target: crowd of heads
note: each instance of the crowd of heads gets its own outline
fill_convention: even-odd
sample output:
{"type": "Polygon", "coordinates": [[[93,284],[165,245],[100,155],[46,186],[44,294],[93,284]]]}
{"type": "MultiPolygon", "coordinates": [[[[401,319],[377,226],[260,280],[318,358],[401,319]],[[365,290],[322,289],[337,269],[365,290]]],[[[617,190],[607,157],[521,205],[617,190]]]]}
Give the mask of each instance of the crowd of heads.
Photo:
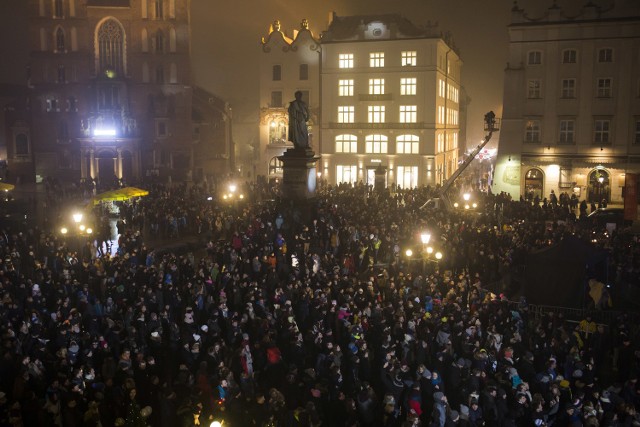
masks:
{"type": "MultiPolygon", "coordinates": [[[[636,328],[632,318],[622,314],[606,325],[587,317],[574,323],[561,312],[531,313],[526,301],[511,302],[509,277],[531,252],[558,243],[568,232],[611,251],[617,282],[638,287],[639,251],[638,242],[597,231],[577,220],[573,211],[500,196],[482,195],[481,209],[473,214],[420,210],[433,190],[374,191],[364,185],[324,187],[310,206],[297,206],[278,201],[228,205],[209,199],[207,191],[197,186],[154,187],[146,198],[122,204],[115,254],[97,240],[82,242],[80,250],[62,236],[36,226],[21,231],[5,229],[0,238],[0,327],[3,353],[0,368],[0,425],[85,426],[175,426],[208,425],[213,420],[224,420],[230,426],[470,426],[613,425],[638,423],[636,328]],[[420,232],[428,229],[445,258],[436,262],[406,258],[404,248],[418,244],[420,232]],[[187,235],[199,236],[203,243],[197,252],[157,251],[144,239],[175,239],[187,235]]],[[[97,208],[97,221],[109,214],[97,208]]],[[[265,189],[254,187],[253,194],[266,194],[265,189]]]]}

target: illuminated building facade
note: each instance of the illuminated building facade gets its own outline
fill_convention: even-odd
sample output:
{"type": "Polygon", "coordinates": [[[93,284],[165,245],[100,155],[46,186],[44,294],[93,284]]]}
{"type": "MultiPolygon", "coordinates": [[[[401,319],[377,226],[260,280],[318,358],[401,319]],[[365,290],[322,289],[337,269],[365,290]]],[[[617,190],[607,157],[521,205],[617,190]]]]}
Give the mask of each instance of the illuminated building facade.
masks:
{"type": "Polygon", "coordinates": [[[119,179],[129,182],[151,179],[187,181],[205,178],[214,171],[227,173],[233,160],[230,131],[201,133],[202,128],[211,123],[230,129],[230,112],[227,104],[199,89],[197,96],[205,101],[195,100],[190,67],[190,41],[189,0],[28,0],[30,61],[28,75],[28,106],[22,128],[17,120],[11,126],[13,144],[7,144],[9,166],[15,174],[32,180],[50,176],[65,180],[90,179],[109,184],[119,179]]]}
{"type": "MultiPolygon", "coordinates": [[[[286,138],[286,104],[282,104],[278,121],[271,119],[278,111],[264,107],[273,104],[273,90],[283,82],[292,85],[285,94],[292,97],[294,91],[307,88],[313,117],[311,147],[322,156],[318,169],[319,175],[330,184],[362,182],[373,185],[377,175],[383,175],[385,184],[406,188],[441,183],[457,169],[460,126],[460,76],[462,63],[451,40],[446,40],[431,28],[419,28],[398,15],[360,16],[339,17],[334,13],[327,29],[315,45],[309,46],[319,64],[309,64],[309,79],[304,86],[296,81],[289,81],[276,73],[276,65],[282,63],[282,69],[301,70],[300,48],[295,49],[302,32],[298,32],[290,39],[273,26],[268,37],[263,40],[261,79],[261,101],[262,111],[260,152],[267,152],[273,140],[267,128],[273,125],[286,138]]],[[[263,157],[258,167],[271,175],[274,170],[268,164],[269,158],[263,157]]],[[[288,146],[282,139],[281,152],[288,146]]]]}
{"type": "Polygon", "coordinates": [[[494,178],[494,192],[507,191],[514,199],[526,194],[548,199],[551,191],[574,193],[582,200],[622,203],[625,174],[640,171],[640,13],[637,2],[629,2],[604,10],[590,1],[574,16],[569,16],[555,3],[542,18],[531,18],[516,5],[512,11],[508,64],[505,71],[504,104],[498,156],[494,178]]]}

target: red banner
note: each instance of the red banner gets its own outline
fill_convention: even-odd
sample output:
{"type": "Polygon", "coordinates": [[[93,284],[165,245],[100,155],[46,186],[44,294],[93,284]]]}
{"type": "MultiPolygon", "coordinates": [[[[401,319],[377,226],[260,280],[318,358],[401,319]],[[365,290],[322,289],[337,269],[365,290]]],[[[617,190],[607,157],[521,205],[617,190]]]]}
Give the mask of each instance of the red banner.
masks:
{"type": "Polygon", "coordinates": [[[627,220],[634,221],[637,219],[638,197],[638,179],[640,175],[633,173],[625,173],[624,202],[624,219],[627,220]]]}

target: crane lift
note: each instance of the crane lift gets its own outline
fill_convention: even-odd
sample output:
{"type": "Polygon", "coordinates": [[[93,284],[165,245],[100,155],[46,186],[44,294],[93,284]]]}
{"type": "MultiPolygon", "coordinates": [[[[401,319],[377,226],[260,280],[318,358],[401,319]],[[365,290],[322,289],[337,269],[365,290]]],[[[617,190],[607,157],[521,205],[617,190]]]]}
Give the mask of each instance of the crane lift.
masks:
{"type": "Polygon", "coordinates": [[[437,195],[423,204],[420,209],[433,209],[450,210],[452,206],[447,194],[449,189],[450,189],[456,180],[475,158],[491,139],[493,132],[499,131],[499,125],[500,119],[497,119],[494,112],[490,111],[484,115],[484,129],[486,133],[485,137],[482,141],[470,154],[467,158],[458,168],[443,184],[437,191],[437,195]]]}

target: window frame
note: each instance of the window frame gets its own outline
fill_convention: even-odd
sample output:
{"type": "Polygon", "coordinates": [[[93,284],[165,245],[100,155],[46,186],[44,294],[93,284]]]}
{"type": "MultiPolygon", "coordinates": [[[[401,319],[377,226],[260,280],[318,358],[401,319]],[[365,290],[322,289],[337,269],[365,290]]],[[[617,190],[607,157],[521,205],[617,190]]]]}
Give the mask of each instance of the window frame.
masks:
{"type": "Polygon", "coordinates": [[[401,54],[401,66],[405,67],[409,66],[413,66],[413,67],[417,66],[417,51],[402,51],[401,54]]]}
{"type": "Polygon", "coordinates": [[[342,106],[338,106],[338,114],[337,123],[355,123],[355,106],[351,105],[346,105],[342,106]]]}
{"type": "Polygon", "coordinates": [[[339,79],[338,84],[338,96],[343,97],[355,96],[354,95],[354,79],[339,79]]]}
{"type": "Polygon", "coordinates": [[[612,145],[612,122],[611,118],[600,117],[602,118],[594,118],[593,123],[593,144],[598,145],[612,145]],[[606,130],[605,127],[605,123],[606,125],[606,130]]]}
{"type": "Polygon", "coordinates": [[[540,143],[542,139],[542,121],[538,118],[532,118],[526,120],[525,124],[525,128],[524,143],[540,143]],[[536,125],[538,126],[529,126],[529,124],[536,125]]]}
{"type": "Polygon", "coordinates": [[[534,65],[542,65],[543,63],[543,54],[541,50],[532,50],[527,52],[527,65],[531,66],[534,65]]]}
{"type": "Polygon", "coordinates": [[[400,79],[400,94],[403,96],[415,96],[417,93],[417,77],[404,77],[400,79]]]}
{"type": "Polygon", "coordinates": [[[369,55],[369,64],[370,68],[383,68],[385,65],[385,53],[383,52],[377,51],[375,52],[370,52],[369,55]]]}
{"type": "Polygon", "coordinates": [[[352,134],[341,134],[335,136],[334,140],[335,144],[335,153],[358,153],[358,143],[357,136],[352,134]],[[345,147],[347,148],[345,151],[345,147]]]}
{"type": "Polygon", "coordinates": [[[282,79],[282,66],[279,64],[274,64],[272,67],[272,81],[281,81],[282,79]]]}
{"type": "Polygon", "coordinates": [[[342,54],[338,54],[338,68],[343,69],[353,69],[354,67],[354,54],[352,53],[340,53],[342,54]]]}
{"type": "Polygon", "coordinates": [[[283,94],[281,90],[273,90],[275,91],[271,91],[270,98],[270,108],[282,108],[284,107],[283,98],[283,94]],[[273,102],[277,100],[277,96],[279,96],[275,94],[279,94],[280,102],[279,104],[275,102],[273,102]]]}
{"type": "Polygon", "coordinates": [[[528,79],[527,82],[527,99],[542,99],[542,79],[528,79]],[[533,87],[532,88],[532,83],[537,83],[537,86],[533,87]]]}
{"type": "Polygon", "coordinates": [[[388,154],[388,136],[381,134],[370,134],[365,137],[365,154],[388,154]]]}
{"type": "Polygon", "coordinates": [[[405,134],[396,136],[396,154],[420,154],[420,139],[417,135],[409,134],[405,134]],[[409,150],[406,149],[409,148],[409,150]]]}
{"type": "Polygon", "coordinates": [[[575,118],[561,118],[558,123],[558,129],[559,133],[558,138],[558,143],[564,145],[574,145],[576,142],[576,122],[575,118]],[[567,125],[571,124],[571,126],[565,126],[563,129],[563,124],[567,125]],[[572,137],[569,140],[568,136],[572,137]]]}
{"type": "Polygon", "coordinates": [[[300,64],[299,67],[299,80],[304,81],[308,80],[309,78],[309,68],[308,64],[304,63],[306,64],[300,64]]]}
{"type": "Polygon", "coordinates": [[[385,79],[383,78],[370,78],[369,81],[369,95],[384,95],[385,93],[385,79]]]}
{"type": "Polygon", "coordinates": [[[577,49],[564,49],[562,53],[562,63],[565,64],[575,64],[577,63],[577,59],[578,53],[577,49]],[[571,57],[571,54],[573,54],[573,57],[571,57]]]}
{"type": "Polygon", "coordinates": [[[604,77],[602,78],[597,78],[596,83],[596,97],[604,99],[611,98],[613,97],[613,79],[609,77],[604,77]]]}
{"type": "Polygon", "coordinates": [[[368,123],[375,124],[380,124],[386,122],[386,109],[384,105],[369,105],[367,108],[367,115],[368,123]]]}
{"type": "Polygon", "coordinates": [[[399,123],[417,123],[417,105],[399,105],[399,123]]]}
{"type": "Polygon", "coordinates": [[[577,82],[576,78],[567,78],[561,80],[561,95],[560,93],[562,99],[575,99],[577,92],[577,82]],[[565,85],[565,83],[573,83],[568,85],[565,85]]]}
{"type": "Polygon", "coordinates": [[[609,47],[598,48],[598,54],[597,59],[598,63],[610,63],[614,62],[614,52],[613,48],[609,47]]]}

